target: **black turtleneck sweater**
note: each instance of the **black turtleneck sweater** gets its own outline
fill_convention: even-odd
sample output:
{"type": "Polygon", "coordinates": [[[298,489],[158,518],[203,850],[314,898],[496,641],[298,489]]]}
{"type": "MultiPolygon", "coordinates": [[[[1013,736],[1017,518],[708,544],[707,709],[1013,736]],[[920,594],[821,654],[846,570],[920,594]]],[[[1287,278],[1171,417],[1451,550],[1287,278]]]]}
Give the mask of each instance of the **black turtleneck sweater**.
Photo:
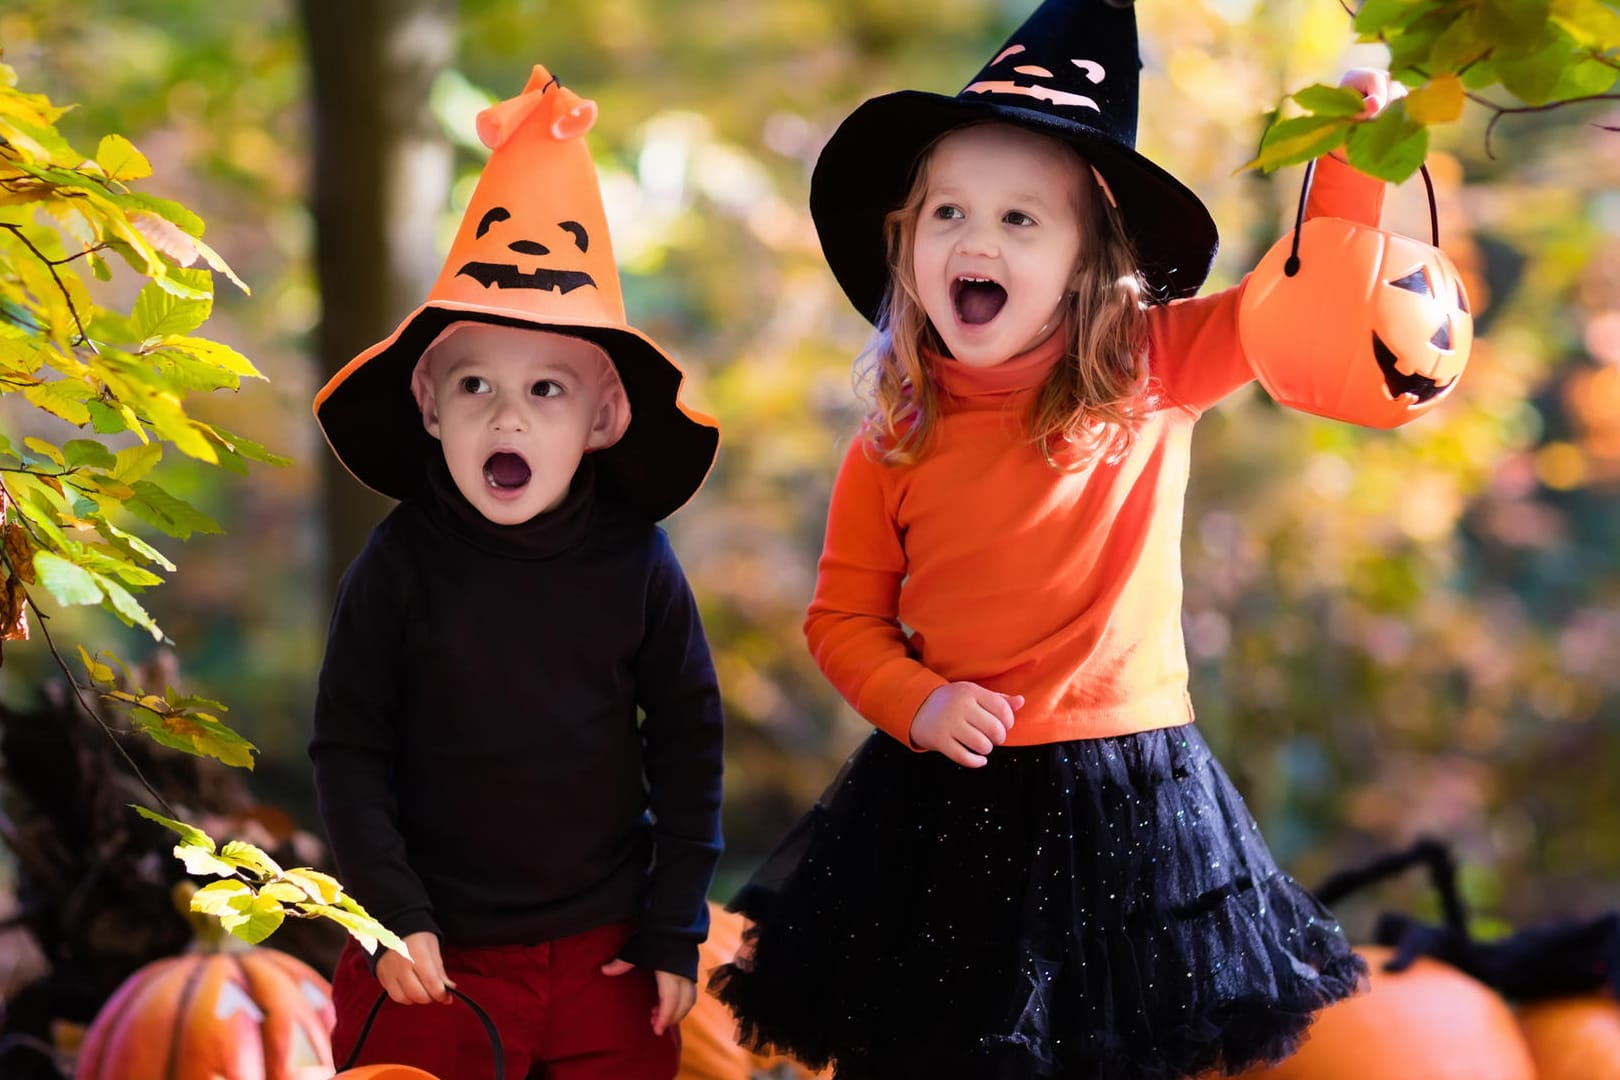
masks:
{"type": "Polygon", "coordinates": [[[722,717],[716,677],[692,595],[663,531],[595,493],[588,457],[562,505],[520,526],[496,526],[467,503],[438,459],[423,493],[400,504],[374,530],[340,585],[320,677],[311,752],[321,814],[344,884],[374,917],[400,935],[432,930],[451,946],[537,944],[625,919],[636,928],[621,956],[632,963],[696,978],[697,948],[707,930],[706,892],[720,851],[722,717]]]}

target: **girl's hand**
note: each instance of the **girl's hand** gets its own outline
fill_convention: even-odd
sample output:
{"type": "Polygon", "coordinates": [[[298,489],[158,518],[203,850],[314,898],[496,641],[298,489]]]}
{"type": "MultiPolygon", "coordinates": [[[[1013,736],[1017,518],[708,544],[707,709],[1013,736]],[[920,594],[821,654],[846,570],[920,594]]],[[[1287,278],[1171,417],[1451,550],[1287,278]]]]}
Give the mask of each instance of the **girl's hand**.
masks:
{"type": "Polygon", "coordinates": [[[1354,68],[1347,71],[1341,80],[1341,86],[1359,91],[1365,99],[1365,106],[1358,119],[1367,120],[1377,116],[1390,102],[1407,95],[1407,87],[1391,78],[1387,71],[1368,68],[1354,68]]]}
{"type": "Polygon", "coordinates": [[[393,1002],[404,1004],[446,1003],[452,1000],[448,990],[456,985],[446,974],[442,961],[438,936],[429,930],[408,935],[403,941],[411,955],[410,961],[389,949],[376,963],[376,977],[393,1002]]]}
{"type": "MultiPolygon", "coordinates": [[[[679,1024],[695,1004],[697,992],[695,982],[680,975],[659,970],[654,970],[659,1001],[651,1016],[653,1034],[661,1036],[667,1030],[679,1024]]],[[[622,959],[615,959],[601,969],[606,976],[618,976],[633,970],[635,965],[622,959]]]]}
{"type": "Polygon", "coordinates": [[[997,693],[970,682],[955,682],[936,689],[923,702],[912,722],[909,737],[913,745],[921,749],[938,751],[960,765],[977,768],[986,764],[988,755],[994,747],[1003,744],[1014,721],[1014,712],[1024,704],[1023,695],[997,693]]]}

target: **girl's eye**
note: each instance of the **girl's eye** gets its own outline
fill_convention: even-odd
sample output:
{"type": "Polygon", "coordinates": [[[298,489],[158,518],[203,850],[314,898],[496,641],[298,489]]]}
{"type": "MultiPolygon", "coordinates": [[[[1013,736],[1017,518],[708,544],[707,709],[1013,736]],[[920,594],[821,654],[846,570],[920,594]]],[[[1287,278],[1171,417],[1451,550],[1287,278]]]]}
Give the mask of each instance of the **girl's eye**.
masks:
{"type": "Polygon", "coordinates": [[[461,378],[459,384],[462,391],[469,394],[477,394],[487,392],[489,385],[483,377],[474,375],[469,375],[461,378]]]}
{"type": "Polygon", "coordinates": [[[540,380],[535,383],[531,389],[531,393],[535,396],[544,398],[557,396],[563,393],[563,387],[558,382],[551,380],[540,380]]]}
{"type": "Polygon", "coordinates": [[[948,220],[957,219],[963,217],[962,211],[957,207],[947,204],[936,207],[932,215],[935,219],[948,220]]]}
{"type": "Polygon", "coordinates": [[[1004,216],[1003,221],[1008,224],[1018,226],[1024,226],[1036,224],[1034,219],[1025,213],[1018,211],[1009,211],[1004,216]]]}

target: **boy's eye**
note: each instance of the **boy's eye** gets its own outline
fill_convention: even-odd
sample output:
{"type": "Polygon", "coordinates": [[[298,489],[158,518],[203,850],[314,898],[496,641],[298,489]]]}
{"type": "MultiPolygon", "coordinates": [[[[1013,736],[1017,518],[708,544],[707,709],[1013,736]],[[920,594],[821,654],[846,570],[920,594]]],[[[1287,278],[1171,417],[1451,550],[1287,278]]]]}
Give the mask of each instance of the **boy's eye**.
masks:
{"type": "Polygon", "coordinates": [[[561,384],[552,380],[539,380],[532,386],[531,393],[538,397],[550,397],[557,396],[563,393],[563,388],[561,384]]]}
{"type": "Polygon", "coordinates": [[[1034,219],[1028,215],[1020,211],[1008,211],[1004,216],[1003,221],[1008,224],[1018,226],[1024,226],[1036,224],[1034,219]]]}
{"type": "Polygon", "coordinates": [[[489,385],[483,377],[474,375],[463,376],[459,381],[460,388],[464,393],[475,394],[487,392],[489,385]]]}

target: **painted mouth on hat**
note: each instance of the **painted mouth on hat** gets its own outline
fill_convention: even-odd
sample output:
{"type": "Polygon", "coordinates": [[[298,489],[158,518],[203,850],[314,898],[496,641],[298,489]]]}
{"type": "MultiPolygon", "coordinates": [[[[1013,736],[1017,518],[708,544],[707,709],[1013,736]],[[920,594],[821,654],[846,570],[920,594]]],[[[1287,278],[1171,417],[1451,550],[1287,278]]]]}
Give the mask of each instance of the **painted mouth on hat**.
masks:
{"type": "Polygon", "coordinates": [[[1083,95],[1037,84],[1022,84],[1011,81],[993,80],[973,82],[963,90],[961,94],[988,93],[1028,96],[1054,105],[1087,108],[1100,113],[1100,107],[1094,99],[1083,95]]]}
{"type": "Polygon", "coordinates": [[[514,452],[498,451],[490,456],[485,463],[483,472],[486,483],[490,488],[498,492],[510,492],[519,490],[526,486],[532,475],[531,468],[521,455],[514,452]]]}
{"type": "Polygon", "coordinates": [[[595,288],[596,284],[589,273],[576,270],[538,269],[528,272],[521,271],[514,265],[474,261],[464,264],[457,272],[457,276],[469,276],[487,288],[492,286],[503,289],[532,289],[542,291],[555,291],[565,295],[575,289],[586,286],[595,288]]]}
{"type": "Polygon", "coordinates": [[[963,324],[974,326],[987,324],[997,316],[1007,301],[1007,290],[994,280],[986,277],[962,276],[953,281],[951,289],[952,300],[957,317],[963,324]]]}
{"type": "Polygon", "coordinates": [[[1412,396],[1415,405],[1426,402],[1450,389],[1456,378],[1442,384],[1420,373],[1407,373],[1399,369],[1398,357],[1380,338],[1376,332],[1372,336],[1374,352],[1387,389],[1392,399],[1398,399],[1405,395],[1412,396]]]}

